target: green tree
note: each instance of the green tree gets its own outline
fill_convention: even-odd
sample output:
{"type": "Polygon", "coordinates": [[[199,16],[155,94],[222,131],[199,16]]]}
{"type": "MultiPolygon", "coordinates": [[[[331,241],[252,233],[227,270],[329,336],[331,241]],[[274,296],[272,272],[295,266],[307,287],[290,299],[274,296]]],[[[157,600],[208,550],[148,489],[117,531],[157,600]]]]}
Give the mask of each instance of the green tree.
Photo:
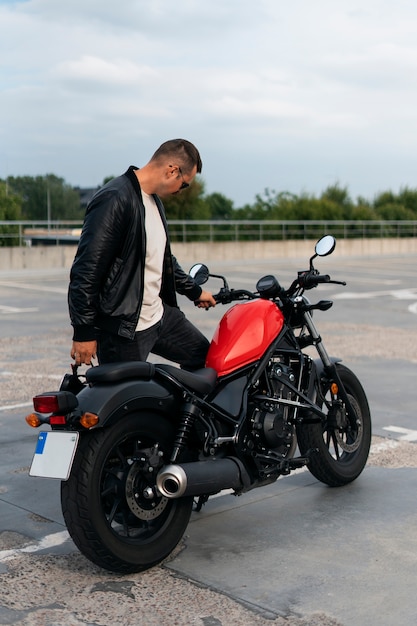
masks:
{"type": "Polygon", "coordinates": [[[9,185],[13,192],[21,197],[22,201],[22,219],[27,220],[45,220],[49,219],[53,221],[57,220],[82,219],[83,212],[80,206],[79,194],[61,178],[51,174],[43,176],[29,177],[31,176],[15,177],[9,177],[8,181],[9,185]]]}
{"type": "Polygon", "coordinates": [[[376,209],[377,213],[378,219],[387,220],[414,220],[416,217],[412,210],[409,209],[399,202],[395,202],[382,204],[376,209]]]}
{"type": "Polygon", "coordinates": [[[414,215],[413,219],[417,219],[417,189],[411,189],[407,187],[401,189],[398,195],[397,199],[399,204],[400,204],[414,215]]]}
{"type": "Polygon", "coordinates": [[[276,204],[271,214],[270,219],[285,220],[294,220],[298,219],[300,200],[303,204],[303,200],[296,195],[292,193],[288,192],[280,192],[276,197],[276,204]]]}
{"type": "Polygon", "coordinates": [[[242,208],[235,210],[235,219],[257,220],[270,219],[282,219],[270,217],[276,208],[278,196],[275,191],[271,191],[267,187],[262,194],[257,194],[255,197],[255,203],[252,205],[246,204],[242,208]]]}
{"type": "Polygon", "coordinates": [[[377,195],[374,200],[373,206],[378,219],[387,220],[412,220],[416,218],[416,215],[413,210],[412,194],[411,194],[410,190],[403,190],[403,192],[396,196],[392,191],[386,191],[377,195]]]}
{"type": "Polygon", "coordinates": [[[373,207],[369,205],[369,203],[361,198],[358,198],[356,205],[352,209],[350,217],[347,219],[354,220],[363,220],[368,221],[377,219],[377,216],[373,207]]]}
{"type": "Polygon", "coordinates": [[[20,196],[12,192],[7,181],[0,180],[0,220],[4,221],[21,219],[22,201],[20,196]]]}
{"type": "Polygon", "coordinates": [[[332,213],[340,215],[340,217],[329,219],[351,219],[350,216],[354,205],[349,195],[347,187],[341,188],[338,183],[327,187],[321,195],[321,200],[325,202],[328,207],[332,206],[332,213]]]}
{"type": "MultiPolygon", "coordinates": [[[[20,196],[17,195],[10,191],[9,185],[7,181],[0,181],[0,221],[17,221],[21,219],[21,214],[22,202],[20,196]]],[[[8,226],[2,225],[0,228],[0,246],[6,246],[17,245],[19,242],[18,237],[12,236],[17,233],[17,228],[13,226],[8,226]]]]}
{"type": "Polygon", "coordinates": [[[217,192],[205,196],[204,200],[207,205],[210,215],[210,219],[215,220],[223,220],[234,219],[234,212],[233,201],[229,199],[221,193],[215,193],[217,192]]]}
{"type": "Polygon", "coordinates": [[[193,181],[189,187],[178,193],[162,199],[165,209],[167,219],[172,220],[210,220],[209,204],[205,202],[204,195],[204,182],[199,179],[193,181]]]}

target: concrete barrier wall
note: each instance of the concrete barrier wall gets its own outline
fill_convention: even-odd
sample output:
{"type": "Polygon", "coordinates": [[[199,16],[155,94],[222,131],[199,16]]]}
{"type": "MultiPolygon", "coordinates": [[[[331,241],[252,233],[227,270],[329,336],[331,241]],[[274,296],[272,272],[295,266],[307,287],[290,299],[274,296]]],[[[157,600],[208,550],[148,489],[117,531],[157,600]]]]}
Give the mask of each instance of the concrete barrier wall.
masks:
{"type": "MultiPolygon", "coordinates": [[[[182,263],[186,261],[191,262],[199,261],[245,259],[300,258],[309,258],[313,253],[316,240],[303,240],[301,241],[276,241],[252,242],[202,243],[172,244],[173,252],[182,263]]],[[[367,239],[337,240],[336,251],[338,257],[394,255],[403,254],[417,254],[417,238],[400,238],[396,239],[367,239]]]]}
{"type": "Polygon", "coordinates": [[[45,246],[23,247],[10,247],[0,248],[0,271],[18,270],[21,269],[69,268],[73,261],[76,250],[76,246],[45,246]]]}
{"type": "MultiPolygon", "coordinates": [[[[173,252],[180,262],[186,265],[198,261],[204,262],[239,259],[300,258],[309,258],[314,250],[315,241],[301,241],[230,242],[220,243],[199,242],[191,243],[176,243],[172,245],[173,252]]],[[[76,246],[35,246],[33,247],[20,247],[0,248],[0,271],[27,269],[58,268],[70,268],[76,251],[76,246]]],[[[408,254],[417,254],[417,238],[398,238],[396,239],[366,239],[338,240],[336,251],[338,257],[395,255],[408,254]]]]}

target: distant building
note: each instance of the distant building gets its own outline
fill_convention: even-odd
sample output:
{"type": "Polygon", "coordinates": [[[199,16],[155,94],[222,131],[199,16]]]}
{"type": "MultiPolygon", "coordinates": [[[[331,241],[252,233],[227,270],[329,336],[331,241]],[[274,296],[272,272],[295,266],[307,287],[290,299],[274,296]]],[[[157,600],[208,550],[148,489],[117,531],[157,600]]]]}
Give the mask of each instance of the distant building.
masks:
{"type": "Polygon", "coordinates": [[[84,209],[86,208],[88,203],[94,194],[98,189],[100,187],[90,188],[86,188],[74,187],[74,191],[75,191],[79,194],[80,200],[80,206],[84,209]]]}

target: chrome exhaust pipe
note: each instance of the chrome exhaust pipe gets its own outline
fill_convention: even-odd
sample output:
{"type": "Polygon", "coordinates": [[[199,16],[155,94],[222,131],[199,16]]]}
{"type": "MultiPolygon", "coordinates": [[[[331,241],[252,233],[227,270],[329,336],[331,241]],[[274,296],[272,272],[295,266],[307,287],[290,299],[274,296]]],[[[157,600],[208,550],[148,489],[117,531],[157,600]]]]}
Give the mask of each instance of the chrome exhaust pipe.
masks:
{"type": "Polygon", "coordinates": [[[224,489],[242,490],[250,481],[249,477],[240,461],[230,457],[224,458],[178,464],[171,464],[163,467],[157,475],[156,484],[160,493],[167,498],[179,498],[185,496],[196,496],[215,493],[224,489]]]}

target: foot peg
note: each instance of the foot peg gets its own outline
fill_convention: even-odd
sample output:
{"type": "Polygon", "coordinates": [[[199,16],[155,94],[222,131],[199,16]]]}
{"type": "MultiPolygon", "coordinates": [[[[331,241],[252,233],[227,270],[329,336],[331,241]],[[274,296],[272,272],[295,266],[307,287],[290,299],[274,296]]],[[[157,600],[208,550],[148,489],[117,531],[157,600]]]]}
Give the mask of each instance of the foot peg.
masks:
{"type": "Polygon", "coordinates": [[[311,454],[315,452],[315,450],[309,450],[306,455],[307,456],[301,457],[297,457],[286,460],[282,462],[280,470],[281,474],[286,475],[290,474],[291,471],[298,469],[302,467],[307,466],[310,460],[311,454]]]}

